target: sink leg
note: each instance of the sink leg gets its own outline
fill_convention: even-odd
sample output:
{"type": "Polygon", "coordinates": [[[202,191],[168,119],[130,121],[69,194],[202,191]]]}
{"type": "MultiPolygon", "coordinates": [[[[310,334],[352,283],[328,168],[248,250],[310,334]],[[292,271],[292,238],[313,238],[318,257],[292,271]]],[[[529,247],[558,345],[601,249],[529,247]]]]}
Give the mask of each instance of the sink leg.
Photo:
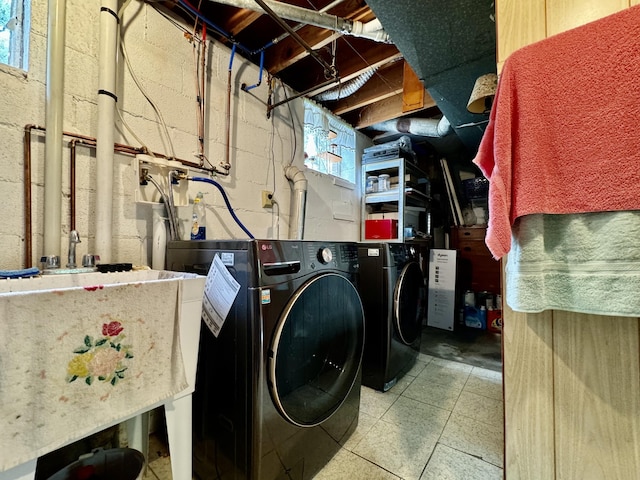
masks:
{"type": "Polygon", "coordinates": [[[187,395],[180,398],[168,400],[165,404],[165,415],[166,419],[173,480],[192,480],[192,395],[187,395]]]}
{"type": "Polygon", "coordinates": [[[36,468],[37,462],[37,458],[36,458],[3,472],[0,472],[0,480],[31,480],[35,479],[36,468]]]}
{"type": "Polygon", "coordinates": [[[144,456],[145,460],[145,464],[144,468],[145,472],[148,464],[149,431],[149,425],[150,413],[148,411],[133,417],[126,421],[126,426],[128,442],[128,446],[141,452],[144,456]]]}

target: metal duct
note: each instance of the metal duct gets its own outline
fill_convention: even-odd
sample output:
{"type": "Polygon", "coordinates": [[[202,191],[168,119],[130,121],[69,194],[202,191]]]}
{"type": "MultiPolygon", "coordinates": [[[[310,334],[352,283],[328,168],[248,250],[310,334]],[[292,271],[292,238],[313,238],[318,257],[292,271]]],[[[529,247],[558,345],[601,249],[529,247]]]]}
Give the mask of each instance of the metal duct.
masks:
{"type": "Polygon", "coordinates": [[[351,95],[361,88],[375,73],[377,71],[377,67],[373,67],[363,73],[359,76],[347,82],[341,84],[337,87],[322,93],[313,97],[314,100],[322,102],[323,101],[329,101],[338,100],[342,98],[345,98],[351,95]]]}
{"type": "Polygon", "coordinates": [[[307,181],[303,172],[295,166],[289,166],[285,168],[285,177],[293,183],[294,193],[294,198],[292,202],[289,230],[289,239],[303,240],[306,205],[307,181]]]}
{"type": "MultiPolygon", "coordinates": [[[[382,29],[382,25],[375,20],[365,24],[361,22],[342,18],[329,14],[303,8],[270,0],[264,0],[264,3],[280,17],[284,19],[331,30],[346,34],[369,39],[379,42],[390,42],[389,35],[382,29]]],[[[253,0],[213,0],[214,2],[238,8],[244,8],[263,13],[267,13],[253,0]]]]}
{"type": "Polygon", "coordinates": [[[400,118],[395,120],[391,120],[372,125],[372,129],[381,131],[403,133],[435,138],[440,138],[454,132],[447,118],[443,116],[441,119],[405,118],[400,118]]]}

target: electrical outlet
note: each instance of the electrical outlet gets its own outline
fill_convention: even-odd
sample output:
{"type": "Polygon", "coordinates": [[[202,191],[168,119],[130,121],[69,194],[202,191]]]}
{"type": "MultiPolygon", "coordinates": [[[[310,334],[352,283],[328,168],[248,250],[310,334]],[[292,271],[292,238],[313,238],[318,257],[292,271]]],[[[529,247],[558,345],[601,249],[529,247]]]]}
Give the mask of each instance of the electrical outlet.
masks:
{"type": "Polygon", "coordinates": [[[273,194],[272,192],[263,190],[262,193],[262,207],[265,208],[269,208],[273,207],[273,203],[272,198],[273,198],[273,194]]]}

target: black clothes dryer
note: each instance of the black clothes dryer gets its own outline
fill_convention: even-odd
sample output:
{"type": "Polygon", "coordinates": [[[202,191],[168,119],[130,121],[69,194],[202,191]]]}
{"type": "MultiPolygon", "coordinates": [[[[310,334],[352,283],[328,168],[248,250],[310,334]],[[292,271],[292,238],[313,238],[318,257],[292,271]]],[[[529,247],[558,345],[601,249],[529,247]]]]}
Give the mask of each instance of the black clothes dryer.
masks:
{"type": "Polygon", "coordinates": [[[357,243],[258,240],[240,241],[169,241],[167,253],[167,269],[207,274],[214,257],[218,256],[241,287],[217,337],[203,323],[195,392],[193,396],[194,472],[199,479],[302,480],[312,478],[340,448],[357,426],[361,383],[361,363],[364,346],[364,312],[355,284],[358,266],[357,243]]]}
{"type": "Polygon", "coordinates": [[[419,257],[413,246],[400,243],[367,243],[359,243],[358,252],[360,268],[359,290],[365,312],[366,331],[362,383],[377,390],[387,391],[414,365],[419,352],[422,327],[426,301],[426,291],[424,275],[419,263],[419,257]]]}

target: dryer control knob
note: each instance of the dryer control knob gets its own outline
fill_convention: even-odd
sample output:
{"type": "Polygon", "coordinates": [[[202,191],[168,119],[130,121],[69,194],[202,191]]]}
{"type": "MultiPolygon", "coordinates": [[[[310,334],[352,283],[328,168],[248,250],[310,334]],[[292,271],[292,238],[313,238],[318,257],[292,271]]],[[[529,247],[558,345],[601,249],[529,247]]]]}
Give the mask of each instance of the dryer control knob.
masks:
{"type": "Polygon", "coordinates": [[[330,248],[324,248],[320,249],[317,254],[317,257],[320,262],[325,265],[329,263],[333,260],[333,254],[330,248]]]}

